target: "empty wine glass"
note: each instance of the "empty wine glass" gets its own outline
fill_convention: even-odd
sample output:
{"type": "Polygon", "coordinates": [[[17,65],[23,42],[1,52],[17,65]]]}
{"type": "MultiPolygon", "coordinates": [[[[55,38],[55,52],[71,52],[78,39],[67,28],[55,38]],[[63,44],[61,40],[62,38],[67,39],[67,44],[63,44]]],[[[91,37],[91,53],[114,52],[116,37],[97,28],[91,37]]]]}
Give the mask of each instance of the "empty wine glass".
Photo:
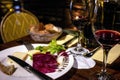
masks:
{"type": "MultiPolygon", "coordinates": [[[[70,12],[71,20],[74,26],[76,26],[77,30],[78,28],[78,33],[77,38],[78,36],[78,41],[77,46],[72,48],[71,51],[71,52],[73,55],[75,59],[75,63],[74,63],[73,67],[79,69],[84,68],[85,70],[85,66],[88,66],[86,67],[91,68],[92,65],[92,68],[95,64],[95,61],[94,60],[90,60],[91,64],[90,64],[91,66],[88,65],[89,63],[86,58],[87,57],[81,56],[88,52],[90,51],[81,44],[86,44],[85,41],[86,39],[84,35],[85,31],[85,27],[91,24],[90,22],[91,22],[92,13],[93,11],[92,12],[93,8],[92,10],[94,4],[93,1],[94,0],[71,0],[70,5],[70,12]],[[81,64],[86,65],[84,66],[81,65],[81,64]]],[[[93,35],[91,34],[90,34],[88,35],[93,35]]]]}
{"type": "Polygon", "coordinates": [[[97,73],[97,76],[96,73],[92,76],[95,76],[91,79],[94,80],[118,80],[114,78],[116,77],[113,77],[113,74],[112,76],[108,73],[107,72],[107,68],[106,70],[107,64],[107,60],[108,54],[110,49],[118,43],[120,42],[120,28],[114,24],[115,22],[115,12],[116,6],[118,3],[114,1],[110,2],[112,1],[106,0],[94,0],[97,2],[95,2],[96,4],[94,8],[94,15],[92,21],[93,28],[92,26],[94,36],[96,40],[101,46],[103,49],[103,63],[102,67],[101,72],[97,73]]]}
{"type": "Polygon", "coordinates": [[[92,0],[71,0],[70,5],[70,13],[72,24],[78,28],[78,33],[77,38],[78,36],[78,41],[77,46],[71,51],[76,54],[81,54],[86,52],[87,51],[86,48],[85,49],[82,45],[82,43],[87,44],[83,41],[85,41],[84,32],[84,27],[88,25],[89,23],[90,25],[91,14],[92,10],[91,12],[92,6],[92,5],[90,1],[92,0]]]}

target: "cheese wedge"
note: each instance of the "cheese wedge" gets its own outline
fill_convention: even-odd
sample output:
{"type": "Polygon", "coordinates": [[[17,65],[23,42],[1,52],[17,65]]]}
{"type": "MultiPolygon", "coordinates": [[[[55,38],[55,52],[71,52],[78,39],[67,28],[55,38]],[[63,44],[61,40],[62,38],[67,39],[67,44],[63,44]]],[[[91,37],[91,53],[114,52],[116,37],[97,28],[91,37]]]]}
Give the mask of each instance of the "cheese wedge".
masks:
{"type": "MultiPolygon", "coordinates": [[[[21,52],[14,52],[13,55],[14,56],[20,59],[25,61],[27,59],[28,55],[27,53],[21,52]]],[[[12,59],[8,58],[7,61],[8,64],[12,65],[16,65],[16,64],[12,59]]]]}
{"type": "Polygon", "coordinates": [[[40,50],[31,50],[26,53],[30,56],[33,56],[35,54],[40,53],[40,50]]]}
{"type": "MultiPolygon", "coordinates": [[[[112,64],[120,55],[120,49],[119,51],[120,47],[120,44],[116,44],[109,52],[107,62],[108,64],[112,64]]],[[[103,60],[103,49],[101,48],[97,51],[96,52],[92,57],[94,59],[102,62],[103,60]]]]}
{"type": "Polygon", "coordinates": [[[78,42],[78,38],[76,38],[74,39],[67,44],[65,45],[68,47],[72,47],[74,45],[78,42]]]}
{"type": "Polygon", "coordinates": [[[62,45],[75,37],[76,36],[72,35],[68,34],[69,35],[66,35],[58,40],[57,39],[57,44],[62,45]]]}

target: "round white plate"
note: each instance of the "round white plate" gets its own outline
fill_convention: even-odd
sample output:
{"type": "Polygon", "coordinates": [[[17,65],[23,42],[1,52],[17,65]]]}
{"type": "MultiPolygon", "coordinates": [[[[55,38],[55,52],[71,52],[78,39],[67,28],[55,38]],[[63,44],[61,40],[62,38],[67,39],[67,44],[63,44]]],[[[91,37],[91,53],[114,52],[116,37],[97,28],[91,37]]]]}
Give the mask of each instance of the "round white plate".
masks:
{"type": "MultiPolygon", "coordinates": [[[[4,74],[4,73],[0,71],[0,80],[41,80],[35,76],[31,73],[28,72],[21,67],[19,65],[17,69],[13,74],[14,75],[9,75],[11,76],[4,74]]],[[[7,64],[7,61],[6,61],[8,57],[6,56],[11,55],[15,52],[27,52],[28,51],[24,45],[20,45],[18,46],[13,47],[0,51],[0,60],[3,64],[7,64]]],[[[59,78],[60,77],[69,71],[72,67],[74,63],[74,59],[72,55],[69,55],[68,62],[67,66],[62,70],[61,71],[57,71],[52,73],[49,73],[45,74],[52,78],[55,79],[59,78]]],[[[35,47],[41,45],[41,46],[45,46],[48,44],[31,44],[35,47]]],[[[27,59],[26,62],[30,63],[30,60],[27,59]]]]}

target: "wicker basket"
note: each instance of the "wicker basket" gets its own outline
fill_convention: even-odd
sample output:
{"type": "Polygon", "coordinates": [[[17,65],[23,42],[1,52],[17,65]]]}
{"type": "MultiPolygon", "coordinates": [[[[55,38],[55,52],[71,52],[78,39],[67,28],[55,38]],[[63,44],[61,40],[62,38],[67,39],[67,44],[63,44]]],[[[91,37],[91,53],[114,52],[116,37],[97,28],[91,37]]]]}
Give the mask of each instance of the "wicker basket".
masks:
{"type": "Polygon", "coordinates": [[[30,32],[31,37],[34,41],[41,42],[48,42],[54,39],[56,39],[63,33],[61,32],[57,33],[56,31],[56,33],[48,34],[41,34],[30,32]]]}

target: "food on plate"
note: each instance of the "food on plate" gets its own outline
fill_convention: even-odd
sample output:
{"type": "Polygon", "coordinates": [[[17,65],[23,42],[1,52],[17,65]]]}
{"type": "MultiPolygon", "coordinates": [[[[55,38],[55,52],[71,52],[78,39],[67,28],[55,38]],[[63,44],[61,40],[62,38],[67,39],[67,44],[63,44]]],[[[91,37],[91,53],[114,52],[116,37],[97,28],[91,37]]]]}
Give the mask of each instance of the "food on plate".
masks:
{"type": "Polygon", "coordinates": [[[57,59],[58,64],[59,62],[58,68],[62,68],[67,60],[68,60],[68,56],[67,52],[63,51],[62,51],[58,54],[57,59]]]}
{"type": "Polygon", "coordinates": [[[50,52],[46,52],[45,54],[39,53],[41,54],[34,54],[33,57],[33,68],[43,73],[48,73],[55,72],[57,68],[58,70],[59,66],[63,67],[63,66],[65,62],[66,61],[62,61],[60,60],[60,56],[62,56],[64,56],[64,60],[68,59],[68,57],[67,52],[63,51],[58,54],[62,54],[61,53],[64,55],[59,55],[59,56],[57,55],[50,54],[50,52]]]}
{"type": "Polygon", "coordinates": [[[40,52],[40,50],[30,50],[26,53],[31,57],[35,54],[39,54],[40,52]]]}
{"type": "MultiPolygon", "coordinates": [[[[62,45],[57,44],[56,40],[52,40],[48,45],[42,46],[37,46],[33,49],[35,50],[30,50],[26,52],[16,52],[12,54],[12,55],[21,59],[25,61],[27,58],[27,62],[29,58],[30,62],[32,61],[32,64],[33,68],[43,73],[49,73],[53,72],[58,71],[58,69],[63,67],[65,63],[68,59],[68,55],[66,51],[64,50],[66,50],[64,46],[62,45]]],[[[15,66],[18,64],[16,63],[12,60],[13,59],[8,58],[7,61],[7,63],[15,66]]]]}
{"type": "Polygon", "coordinates": [[[43,53],[50,52],[50,54],[53,54],[58,53],[63,50],[65,50],[65,47],[62,45],[57,44],[56,40],[52,40],[48,45],[49,46],[38,46],[34,49],[39,50],[41,50],[39,51],[43,53]]]}
{"type": "MultiPolygon", "coordinates": [[[[23,52],[14,52],[12,55],[16,57],[20,58],[20,59],[25,61],[27,59],[28,55],[27,53],[23,52]]],[[[8,64],[11,64],[16,65],[16,64],[12,59],[8,58],[7,61],[8,64]]]]}
{"type": "Polygon", "coordinates": [[[64,63],[67,61],[68,57],[67,51],[66,53],[65,50],[66,50],[65,47],[62,45],[58,45],[56,41],[57,40],[52,40],[48,45],[44,46],[37,46],[36,45],[35,50],[31,50],[30,53],[28,50],[28,54],[31,58],[32,61],[33,59],[33,67],[37,70],[43,73],[49,73],[57,71],[55,70],[62,67],[63,67],[64,63]]]}
{"type": "Polygon", "coordinates": [[[12,75],[16,69],[14,65],[10,65],[6,66],[4,65],[0,62],[0,70],[6,74],[8,75],[12,75]]]}
{"type": "Polygon", "coordinates": [[[57,69],[58,64],[56,60],[56,56],[52,55],[48,53],[46,54],[34,54],[33,57],[33,68],[43,73],[46,73],[55,72],[56,67],[57,69]]]}

